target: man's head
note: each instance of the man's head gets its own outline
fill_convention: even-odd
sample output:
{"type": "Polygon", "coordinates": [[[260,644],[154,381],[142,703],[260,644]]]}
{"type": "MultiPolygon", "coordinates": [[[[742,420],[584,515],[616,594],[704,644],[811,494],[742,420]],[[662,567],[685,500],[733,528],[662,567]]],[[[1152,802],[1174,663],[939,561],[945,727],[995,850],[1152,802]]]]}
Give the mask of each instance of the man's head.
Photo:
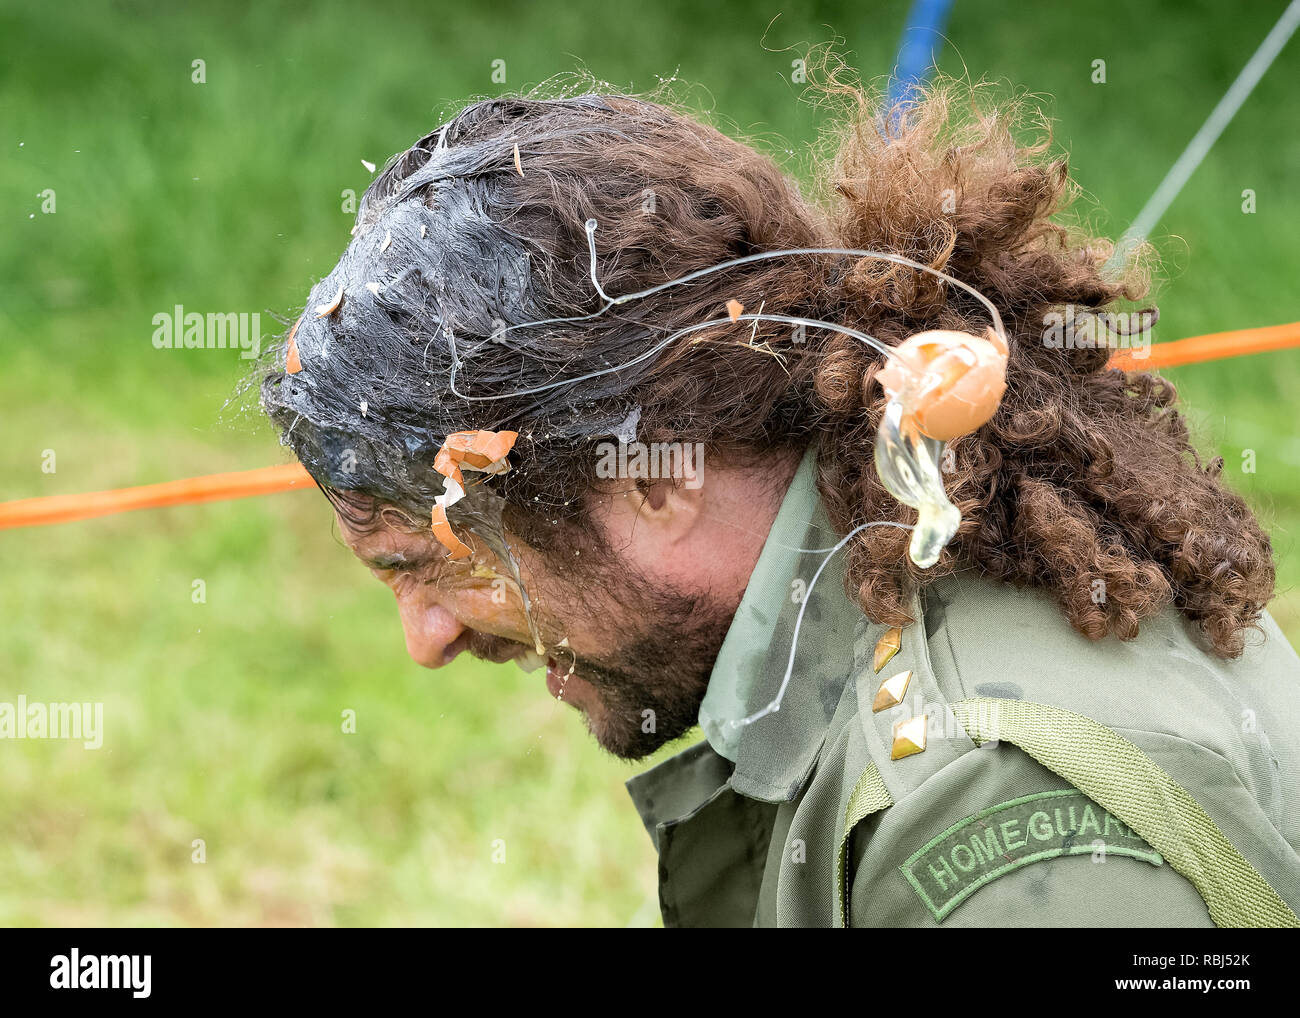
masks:
{"type": "MultiPolygon", "coordinates": [[[[497,660],[540,651],[553,693],[583,710],[601,743],[621,755],[643,755],[692,725],[712,663],[809,431],[780,406],[789,379],[783,370],[753,374],[754,351],[702,332],[688,349],[593,379],[527,392],[629,360],[668,334],[722,310],[716,292],[675,292],[588,320],[518,328],[532,321],[591,314],[604,303],[590,285],[585,219],[598,219],[601,284],[620,294],[760,248],[812,245],[823,239],[796,189],[767,158],[661,106],[631,98],[587,96],[558,101],[494,100],[475,104],[391,162],[364,197],[353,239],[335,271],[316,286],[294,338],[303,369],[266,379],[263,404],[336,504],[346,541],[397,593],[411,654],[435,667],[463,648],[497,660]],[[456,430],[508,428],[518,431],[508,474],[475,485],[450,515],[457,532],[474,550],[473,558],[452,563],[429,532],[430,510],[444,483],[432,464],[445,437],[456,430]],[[341,288],[345,298],[330,314],[316,315],[341,288]]],[[[744,295],[745,273],[719,280],[727,295],[744,295]]],[[[816,266],[796,274],[803,289],[822,277],[816,266]]],[[[789,269],[763,266],[757,277],[786,276],[789,269]]]]}
{"type": "Polygon", "coordinates": [[[599,744],[622,757],[640,758],[693,726],[713,663],[793,469],[793,463],[777,458],[763,471],[719,466],[702,485],[689,484],[693,463],[685,479],[655,479],[643,487],[614,479],[589,494],[590,529],[551,553],[539,553],[507,531],[505,555],[468,529],[461,532],[474,554],[454,562],[427,530],[390,511],[377,525],[352,510],[373,507],[346,495],[336,499],[343,538],[365,565],[395,593],[410,655],[426,667],[439,668],[464,650],[489,661],[544,660],[549,693],[581,711],[599,744]]]}
{"type": "Polygon", "coordinates": [[[817,440],[819,490],[840,533],[868,520],[913,520],[880,486],[870,455],[883,404],[874,352],[842,334],[770,321],[731,323],[724,307],[730,299],[765,313],[842,322],[892,345],[930,327],[982,332],[986,319],[979,303],[919,272],[838,252],[753,261],[611,307],[602,296],[633,294],[750,253],[798,248],[866,248],[903,254],[975,285],[1000,308],[1012,343],[1006,399],[991,423],[951,444],[945,485],[965,522],[936,567],[922,573],[906,558],[907,533],[887,526],[862,532],[846,549],[850,592],[873,619],[903,625],[911,589],[961,567],[1051,591],[1074,626],[1089,637],[1136,635],[1138,622],[1173,603],[1201,626],[1214,651],[1233,655],[1273,589],[1268,542],[1242,502],[1197,465],[1167,382],[1106,369],[1107,349],[1044,343],[1044,324],[1065,305],[1086,316],[1142,291],[1140,282],[1109,282],[1100,272],[1111,246],[1049,222],[1070,190],[1064,162],[1017,144],[1015,116],[951,115],[952,86],[936,89],[901,118],[879,117],[859,90],[833,85],[826,94],[849,98],[837,148],[813,202],[765,155],[661,104],[632,97],[588,95],[551,101],[508,97],[475,103],[391,161],[365,194],[351,241],[335,269],[313,289],[295,336],[301,371],[271,370],[262,380],[263,406],[336,506],[346,541],[397,594],[412,656],[434,667],[462,648],[498,660],[532,650],[550,659],[551,690],[583,710],[600,742],[621,755],[641,755],[692,724],[711,665],[803,447],[817,440]],[[448,516],[475,555],[451,562],[428,528],[444,479],[432,464],[449,433],[474,429],[518,431],[507,474],[482,478],[448,516]],[[594,267],[585,223],[596,220],[594,267]]]}

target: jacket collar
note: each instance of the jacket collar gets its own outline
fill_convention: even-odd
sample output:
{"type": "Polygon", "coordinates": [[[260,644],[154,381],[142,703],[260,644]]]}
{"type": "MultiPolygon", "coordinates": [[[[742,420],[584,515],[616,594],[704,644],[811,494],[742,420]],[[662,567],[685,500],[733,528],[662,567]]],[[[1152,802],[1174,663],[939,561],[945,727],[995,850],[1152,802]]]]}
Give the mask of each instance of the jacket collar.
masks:
{"type": "Polygon", "coordinates": [[[766,650],[776,620],[796,592],[790,583],[799,565],[801,544],[818,505],[818,496],[815,487],[815,450],[811,446],[805,453],[783,499],[714,664],[699,712],[699,725],[709,743],[719,755],[735,763],[744,728],[729,722],[752,713],[748,705],[761,678],[766,650]]]}
{"type": "Polygon", "coordinates": [[[714,752],[736,764],[729,783],[740,794],[770,802],[789,801],[799,794],[815,763],[831,719],[853,667],[853,634],[863,615],[844,593],[845,570],[843,550],[831,557],[813,585],[814,575],[840,537],[832,528],[816,488],[816,446],[809,446],[787,491],[718,656],[700,712],[701,726],[714,752]],[[806,600],[790,680],[782,693],[794,632],[802,603],[806,600]],[[778,702],[779,706],[746,723],[746,719],[778,702]]]}
{"type": "Polygon", "coordinates": [[[800,794],[815,766],[831,720],[854,668],[854,633],[863,620],[862,611],[846,597],[843,550],[831,557],[813,585],[814,576],[840,537],[832,527],[815,487],[816,446],[808,448],[782,503],[713,668],[699,718],[707,739],[628,780],[625,785],[657,847],[659,825],[673,825],[696,815],[728,787],[749,798],[775,803],[792,801],[800,794]],[[794,629],[803,600],[808,602],[803,615],[791,678],[782,695],[794,629]],[[781,707],[747,724],[728,724],[750,716],[779,699],[781,707]]]}

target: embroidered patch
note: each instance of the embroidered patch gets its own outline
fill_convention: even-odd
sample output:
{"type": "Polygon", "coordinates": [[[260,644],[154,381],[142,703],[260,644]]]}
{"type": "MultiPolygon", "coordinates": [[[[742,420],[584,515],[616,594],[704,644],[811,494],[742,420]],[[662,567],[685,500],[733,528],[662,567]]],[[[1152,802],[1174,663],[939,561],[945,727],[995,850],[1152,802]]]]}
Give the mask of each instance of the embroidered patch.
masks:
{"type": "Polygon", "coordinates": [[[1019,867],[1056,856],[1088,854],[1129,856],[1160,866],[1164,858],[1132,830],[1077,789],[1067,788],[1022,797],[990,807],[948,828],[907,859],[900,869],[938,922],[982,886],[1019,867]]]}

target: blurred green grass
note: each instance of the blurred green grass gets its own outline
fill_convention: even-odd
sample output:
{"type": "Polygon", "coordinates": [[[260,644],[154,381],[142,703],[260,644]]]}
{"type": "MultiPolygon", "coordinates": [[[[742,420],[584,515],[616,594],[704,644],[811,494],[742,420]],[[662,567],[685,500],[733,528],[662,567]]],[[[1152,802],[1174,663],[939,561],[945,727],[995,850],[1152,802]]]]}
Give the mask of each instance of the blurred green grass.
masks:
{"type": "MultiPolygon", "coordinates": [[[[322,498],[301,493],[0,533],[0,699],[104,701],[106,738],[98,752],[57,741],[0,743],[0,924],[396,924],[629,925],[656,923],[654,854],[620,783],[638,769],[600,753],[570,711],[549,700],[538,676],[467,661],[433,674],[407,660],[392,599],[341,547],[322,498]],[[356,710],[357,733],[341,732],[342,711],[356,710]],[[191,602],[192,580],[206,581],[206,603],[191,602]],[[207,862],[191,863],[193,839],[204,839],[207,862]]],[[[334,262],[351,226],[340,192],[369,182],[360,159],[381,163],[472,97],[523,88],[579,66],[623,89],[644,90],[676,74],[694,102],[783,153],[815,139],[819,118],[789,79],[791,60],[838,32],[850,60],[869,77],[891,67],[907,4],[820,3],[795,14],[767,4],[552,5],[230,3],[194,10],[161,3],[14,4],[0,3],[0,365],[0,499],[89,490],[283,461],[269,430],[223,406],[248,364],[229,351],[155,351],[150,318],[165,310],[236,311],[290,313],[334,262]],[[205,60],[207,83],[191,84],[192,60],[205,60]],[[40,212],[44,189],[56,190],[57,213],[40,212]],[[56,450],[57,473],[41,472],[43,450],[56,450]],[[506,85],[490,80],[495,59],[506,60],[506,85]]],[[[1285,6],[1280,0],[1239,10],[1208,3],[1101,3],[1013,12],[996,3],[957,0],[941,66],[1045,94],[1077,177],[1097,203],[1089,219],[1113,236],[1127,225],[1285,6]],[[1107,84],[1091,84],[1092,60],[1107,60],[1107,84]]],[[[1295,131],[1297,44],[1293,40],[1160,225],[1166,273],[1158,340],[1300,319],[1294,284],[1300,133],[1295,131]],[[1240,212],[1245,188],[1257,192],[1258,213],[1240,212]]],[[[1296,535],[1300,517],[1300,355],[1290,352],[1174,370],[1205,451],[1224,456],[1229,480],[1249,497],[1276,538],[1280,595],[1272,610],[1293,639],[1300,637],[1296,535]],[[1255,450],[1256,473],[1241,471],[1245,449],[1255,450]]]]}

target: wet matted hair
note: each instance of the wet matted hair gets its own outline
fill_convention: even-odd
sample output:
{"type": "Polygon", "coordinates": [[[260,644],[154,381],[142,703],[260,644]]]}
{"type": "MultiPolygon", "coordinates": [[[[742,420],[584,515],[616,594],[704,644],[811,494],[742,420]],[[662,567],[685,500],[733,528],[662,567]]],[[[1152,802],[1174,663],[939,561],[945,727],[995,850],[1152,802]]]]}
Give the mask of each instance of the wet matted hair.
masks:
{"type": "Polygon", "coordinates": [[[518,430],[510,473],[492,480],[507,530],[545,554],[591,537],[588,495],[596,488],[597,445],[635,421],[640,442],[702,442],[712,458],[756,463],[819,442],[818,486],[840,533],[872,519],[911,523],[915,515],[882,489],[873,464],[873,440],[886,399],[874,380],[881,358],[849,336],[769,322],[744,322],[690,335],[624,369],[583,378],[638,357],[672,332],[717,317],[728,298],[771,313],[839,321],[894,345],[924,328],[982,330],[987,320],[978,302],[931,276],[902,266],[837,255],[795,256],[740,265],[579,321],[515,328],[528,322],[592,315],[606,304],[593,287],[585,221],[597,220],[597,277],[609,295],[637,292],[718,263],[764,251],[811,246],[891,251],[943,270],[979,289],[1000,308],[1011,342],[1007,392],[990,423],[953,443],[944,481],[964,520],[936,567],[920,571],[907,557],[908,532],[880,526],[858,534],[847,548],[850,592],[873,620],[906,625],[909,592],[960,568],[1051,593],[1074,628],[1090,638],[1136,636],[1141,621],[1175,604],[1220,656],[1236,656],[1274,589],[1271,544],[1243,499],[1221,484],[1222,461],[1200,461],[1169,381],[1109,368],[1107,348],[1058,348],[1043,341],[1048,316],[1070,305],[1079,316],[1145,297],[1149,276],[1138,258],[1116,279],[1101,271],[1114,245],[1060,219],[1076,192],[1037,106],[950,79],[931,84],[903,109],[885,110],[877,97],[833,65],[816,93],[833,114],[807,193],[769,157],[658,97],[590,93],[558,98],[507,96],[475,102],[390,161],[363,197],[352,239],[334,270],[313,288],[295,338],[303,370],[287,375],[282,345],[260,379],[262,404],[298,457],[354,526],[372,526],[388,510],[423,528],[443,481],[431,463],[447,433],[475,428],[518,430]],[[343,305],[320,318],[310,309],[330,303],[342,287],[343,305]]]}

